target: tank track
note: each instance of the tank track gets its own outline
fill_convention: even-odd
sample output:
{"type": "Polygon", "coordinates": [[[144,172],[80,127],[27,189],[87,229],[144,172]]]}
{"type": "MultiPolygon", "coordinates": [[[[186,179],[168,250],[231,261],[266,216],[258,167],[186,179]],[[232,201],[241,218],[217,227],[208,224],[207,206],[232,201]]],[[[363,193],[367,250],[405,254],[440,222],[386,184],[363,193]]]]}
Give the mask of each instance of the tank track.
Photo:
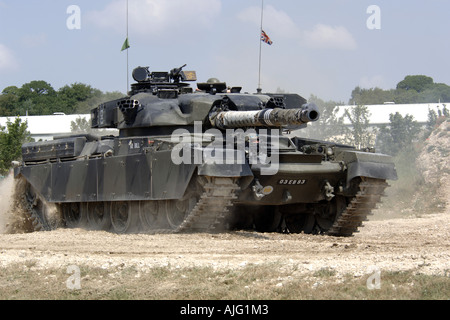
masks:
{"type": "Polygon", "coordinates": [[[56,219],[51,219],[44,217],[47,213],[46,203],[41,200],[37,195],[33,195],[28,189],[22,196],[22,205],[28,214],[28,217],[31,223],[33,231],[50,231],[55,229],[59,227],[60,225],[56,219]]]}
{"type": "Polygon", "coordinates": [[[384,195],[384,190],[390,185],[384,180],[362,177],[362,181],[359,185],[359,190],[355,196],[352,199],[346,208],[337,218],[335,222],[329,230],[324,233],[327,235],[345,237],[352,236],[362,224],[365,221],[367,221],[367,216],[370,215],[372,210],[375,209],[377,204],[381,202],[381,199],[384,195]]]}
{"type": "Polygon", "coordinates": [[[45,224],[38,212],[38,211],[34,209],[33,203],[34,201],[30,199],[29,195],[27,194],[22,196],[23,203],[25,208],[28,213],[30,221],[31,221],[32,227],[34,231],[45,231],[49,230],[49,228],[44,226],[45,224]]]}
{"type": "Polygon", "coordinates": [[[216,231],[218,227],[223,225],[228,212],[228,208],[232,205],[232,200],[237,199],[236,192],[239,188],[239,187],[233,178],[225,178],[209,177],[207,182],[203,187],[204,191],[196,205],[186,217],[182,223],[175,229],[153,230],[149,231],[152,233],[177,233],[200,232],[212,232],[216,231]]]}
{"type": "MultiPolygon", "coordinates": [[[[223,226],[230,208],[233,204],[233,200],[237,199],[236,191],[240,189],[234,178],[228,178],[208,177],[208,181],[204,184],[202,193],[199,200],[180,225],[174,229],[153,229],[145,231],[145,233],[152,234],[170,234],[196,232],[216,232],[219,226],[223,226]]],[[[324,234],[331,236],[345,237],[352,236],[358,229],[371,213],[384,195],[384,190],[389,186],[385,180],[367,178],[363,177],[361,182],[358,186],[359,190],[349,203],[345,209],[336,219],[333,225],[324,234]]],[[[44,214],[38,208],[36,204],[38,200],[29,193],[23,194],[23,202],[32,223],[34,231],[48,231],[59,227],[53,223],[49,223],[40,215],[44,214]]]]}

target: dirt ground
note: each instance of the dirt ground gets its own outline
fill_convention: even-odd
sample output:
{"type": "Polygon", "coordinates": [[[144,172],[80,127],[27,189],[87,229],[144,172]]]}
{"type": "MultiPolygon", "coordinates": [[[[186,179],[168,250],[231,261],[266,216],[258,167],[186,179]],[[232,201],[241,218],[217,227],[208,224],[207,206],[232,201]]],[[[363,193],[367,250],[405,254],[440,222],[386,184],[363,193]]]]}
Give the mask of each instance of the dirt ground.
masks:
{"type": "Polygon", "coordinates": [[[55,231],[24,234],[0,234],[0,266],[4,268],[22,263],[33,263],[35,269],[58,268],[66,268],[70,265],[97,267],[105,269],[112,267],[132,267],[143,272],[155,267],[166,266],[177,268],[200,266],[209,266],[215,268],[239,268],[251,264],[277,263],[289,267],[296,266],[299,274],[311,273],[325,268],[333,270],[337,275],[352,274],[359,277],[376,269],[382,271],[404,271],[411,270],[430,275],[447,275],[450,271],[450,212],[428,215],[421,218],[407,218],[366,222],[360,233],[350,238],[340,238],[299,234],[293,235],[246,232],[242,231],[216,234],[147,235],[143,234],[123,235],[78,229],[60,229],[55,231]]]}

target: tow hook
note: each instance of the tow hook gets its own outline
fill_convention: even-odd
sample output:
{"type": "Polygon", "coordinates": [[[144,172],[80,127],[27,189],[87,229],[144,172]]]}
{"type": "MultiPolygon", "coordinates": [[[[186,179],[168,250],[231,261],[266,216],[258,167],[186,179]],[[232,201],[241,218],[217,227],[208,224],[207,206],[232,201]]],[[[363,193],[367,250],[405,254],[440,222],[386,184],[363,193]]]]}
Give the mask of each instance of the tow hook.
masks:
{"type": "Polygon", "coordinates": [[[263,197],[268,195],[272,193],[274,190],[275,189],[271,186],[270,185],[266,186],[265,187],[260,184],[259,180],[255,179],[255,183],[252,188],[255,197],[258,201],[262,199],[263,197]]]}
{"type": "Polygon", "coordinates": [[[327,201],[329,201],[336,195],[332,194],[334,193],[334,189],[328,181],[327,180],[323,188],[324,195],[327,201]]]}
{"type": "Polygon", "coordinates": [[[260,184],[259,180],[255,180],[255,183],[253,187],[252,188],[253,191],[256,199],[259,200],[260,200],[266,195],[263,192],[264,187],[260,184]]]}

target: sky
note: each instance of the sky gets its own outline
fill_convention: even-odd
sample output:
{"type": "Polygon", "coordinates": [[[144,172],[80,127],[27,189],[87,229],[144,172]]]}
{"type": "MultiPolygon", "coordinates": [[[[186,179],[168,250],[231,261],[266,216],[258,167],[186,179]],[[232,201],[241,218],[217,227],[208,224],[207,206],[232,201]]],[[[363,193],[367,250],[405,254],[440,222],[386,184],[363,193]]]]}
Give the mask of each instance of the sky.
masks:
{"type": "Polygon", "coordinates": [[[369,0],[328,0],[310,1],[288,0],[186,0],[128,0],[128,33],[130,48],[125,51],[120,51],[127,35],[127,0],[19,0],[0,0],[0,90],[12,85],[19,86],[34,80],[44,80],[57,89],[67,84],[84,83],[105,92],[118,91],[125,93],[127,89],[127,73],[130,83],[132,70],[138,66],[148,66],[151,71],[167,71],[186,64],[185,70],[196,70],[199,83],[215,77],[231,86],[242,86],[245,92],[255,93],[260,78],[262,92],[286,91],[309,98],[311,94],[325,100],[348,102],[354,87],[392,89],[407,75],[428,75],[436,82],[450,84],[450,0],[369,0]],[[261,10],[263,6],[263,28],[273,42],[271,46],[260,41],[261,10]],[[261,51],[261,72],[259,77],[260,47],[261,51]]]}

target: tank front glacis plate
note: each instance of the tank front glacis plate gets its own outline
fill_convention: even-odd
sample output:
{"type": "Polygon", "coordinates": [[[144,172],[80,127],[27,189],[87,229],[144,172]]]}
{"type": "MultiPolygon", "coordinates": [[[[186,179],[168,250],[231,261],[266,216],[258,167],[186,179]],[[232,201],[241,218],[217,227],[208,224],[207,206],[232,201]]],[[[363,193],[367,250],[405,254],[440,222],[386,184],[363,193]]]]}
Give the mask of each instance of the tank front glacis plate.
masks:
{"type": "Polygon", "coordinates": [[[271,175],[262,175],[259,169],[254,170],[255,181],[262,187],[262,197],[257,197],[254,187],[248,188],[241,193],[237,202],[243,204],[266,205],[283,205],[297,203],[315,203],[326,199],[324,188],[327,183],[333,186],[341,186],[345,181],[346,175],[341,164],[333,162],[322,162],[320,163],[280,163],[277,174],[271,175]]]}

